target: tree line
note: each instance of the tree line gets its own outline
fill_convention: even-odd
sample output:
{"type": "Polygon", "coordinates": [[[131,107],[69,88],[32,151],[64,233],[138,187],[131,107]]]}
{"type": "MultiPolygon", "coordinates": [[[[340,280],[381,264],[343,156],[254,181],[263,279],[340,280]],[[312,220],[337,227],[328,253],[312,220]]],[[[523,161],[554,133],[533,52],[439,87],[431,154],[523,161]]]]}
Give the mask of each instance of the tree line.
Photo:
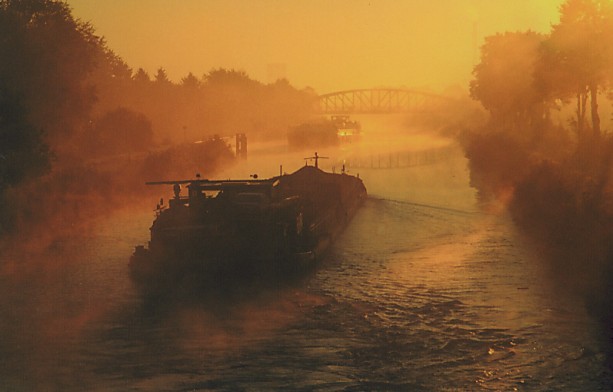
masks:
{"type": "MultiPolygon", "coordinates": [[[[169,80],[163,67],[152,77],[141,68],[134,70],[111,49],[90,23],[75,19],[68,4],[61,0],[0,0],[0,233],[14,224],[21,208],[29,209],[18,198],[20,187],[34,191],[29,183],[36,180],[44,182],[48,195],[57,183],[66,184],[65,178],[72,178],[77,192],[99,191],[96,184],[112,182],[113,176],[100,176],[98,168],[88,165],[92,161],[134,153],[146,154],[153,149],[162,158],[167,155],[178,155],[173,145],[211,138],[215,135],[228,136],[238,132],[247,133],[251,140],[284,137],[288,126],[300,123],[310,116],[313,91],[309,89],[298,90],[285,80],[264,84],[249,77],[245,72],[237,70],[213,69],[198,77],[190,73],[176,83],[169,80]],[[173,150],[172,154],[159,152],[165,149],[173,150]],[[97,176],[104,177],[104,181],[96,181],[97,176]]],[[[219,165],[218,158],[229,159],[228,151],[214,152],[210,148],[229,150],[228,146],[215,138],[202,150],[211,152],[211,158],[204,157],[204,164],[211,170],[219,165]]],[[[37,215],[32,212],[20,215],[37,215]]]]}
{"type": "Polygon", "coordinates": [[[481,49],[481,60],[474,70],[474,78],[470,84],[470,95],[481,102],[491,115],[492,122],[509,130],[535,132],[548,126],[552,111],[561,109],[564,104],[575,101],[575,115],[573,126],[577,136],[582,140],[600,137],[602,132],[599,111],[599,99],[607,93],[613,77],[613,49],[608,43],[613,35],[613,7],[609,1],[585,0],[568,0],[560,6],[560,22],[553,25],[550,34],[540,34],[531,31],[499,34],[487,37],[481,49]],[[591,121],[586,120],[589,111],[591,121]]]}
{"type": "Polygon", "coordinates": [[[609,44],[613,36],[613,3],[609,0],[566,0],[559,8],[560,18],[547,35],[531,31],[501,33],[486,38],[481,50],[480,62],[475,66],[469,94],[487,110],[489,117],[485,125],[463,134],[461,138],[471,170],[471,182],[478,190],[482,201],[497,200],[506,203],[514,220],[550,264],[552,272],[565,289],[583,295],[589,307],[605,320],[608,329],[613,323],[613,179],[613,134],[611,130],[611,83],[613,79],[613,47],[609,44]]]}

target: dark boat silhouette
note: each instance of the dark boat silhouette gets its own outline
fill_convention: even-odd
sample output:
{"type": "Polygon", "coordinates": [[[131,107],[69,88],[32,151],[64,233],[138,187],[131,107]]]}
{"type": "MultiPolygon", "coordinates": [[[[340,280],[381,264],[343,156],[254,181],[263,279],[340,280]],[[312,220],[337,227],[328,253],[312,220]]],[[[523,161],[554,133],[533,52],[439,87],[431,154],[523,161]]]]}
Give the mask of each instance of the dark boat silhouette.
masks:
{"type": "Polygon", "coordinates": [[[316,166],[305,166],[293,173],[262,180],[207,180],[203,179],[151,182],[147,185],[173,185],[174,195],[167,207],[158,205],[148,247],[137,246],[130,262],[130,270],[133,281],[142,289],[149,291],[165,290],[180,284],[196,284],[217,279],[290,274],[312,266],[323,258],[333,241],[342,231],[366,198],[367,192],[360,178],[345,173],[337,174],[324,172],[317,167],[317,153],[314,158],[316,166]],[[181,185],[187,185],[188,196],[181,196],[181,185]]]}

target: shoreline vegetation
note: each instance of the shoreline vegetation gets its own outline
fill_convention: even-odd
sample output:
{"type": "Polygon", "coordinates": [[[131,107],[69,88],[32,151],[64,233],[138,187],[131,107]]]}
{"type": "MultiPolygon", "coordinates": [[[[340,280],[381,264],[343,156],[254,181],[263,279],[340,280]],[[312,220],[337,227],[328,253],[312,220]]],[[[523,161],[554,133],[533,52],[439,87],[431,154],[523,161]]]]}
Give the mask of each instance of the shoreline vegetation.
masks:
{"type": "MultiPolygon", "coordinates": [[[[91,24],[75,19],[65,0],[0,0],[0,59],[13,59],[0,67],[0,252],[37,231],[51,233],[104,213],[109,206],[143,198],[145,180],[167,177],[189,177],[199,172],[206,177],[233,163],[235,158],[228,140],[237,133],[249,134],[250,141],[286,140],[288,130],[313,120],[312,103],[317,94],[311,88],[297,89],[283,78],[267,85],[252,79],[242,70],[213,69],[198,76],[190,72],[178,84],[169,80],[163,67],[154,75],[128,65],[108,47],[91,24]]],[[[567,0],[560,6],[560,19],[547,35],[530,31],[501,33],[485,38],[470,86],[470,98],[456,100],[430,113],[409,116],[406,122],[438,129],[447,136],[454,135],[463,147],[469,163],[472,184],[484,204],[493,200],[505,206],[522,232],[542,255],[560,287],[584,298],[587,306],[611,334],[613,321],[613,141],[611,104],[613,75],[613,6],[609,0],[567,0]]]]}
{"type": "Polygon", "coordinates": [[[470,90],[471,97],[482,104],[490,116],[486,124],[462,133],[459,137],[469,161],[472,185],[478,189],[480,199],[484,202],[495,200],[505,205],[521,231],[542,257],[555,283],[561,290],[582,298],[591,314],[602,322],[609,340],[613,335],[613,135],[611,131],[611,83],[613,79],[613,49],[607,43],[613,35],[613,6],[610,1],[584,0],[568,0],[560,6],[560,22],[553,25],[550,34],[527,32],[501,33],[487,38],[481,49],[481,59],[474,69],[470,90]]]}
{"type": "Polygon", "coordinates": [[[271,84],[258,83],[241,70],[214,69],[197,76],[190,72],[178,84],[169,80],[163,67],[151,76],[141,68],[133,69],[111,50],[90,23],[75,19],[67,2],[56,0],[0,0],[0,58],[5,59],[0,67],[0,250],[19,237],[26,238],[34,231],[55,230],[58,225],[70,226],[118,205],[133,202],[146,192],[144,181],[173,177],[190,178],[197,173],[207,177],[234,163],[233,140],[235,133],[247,133],[251,141],[285,139],[288,127],[305,121],[310,117],[314,92],[308,88],[299,91],[282,78],[271,84]]]}

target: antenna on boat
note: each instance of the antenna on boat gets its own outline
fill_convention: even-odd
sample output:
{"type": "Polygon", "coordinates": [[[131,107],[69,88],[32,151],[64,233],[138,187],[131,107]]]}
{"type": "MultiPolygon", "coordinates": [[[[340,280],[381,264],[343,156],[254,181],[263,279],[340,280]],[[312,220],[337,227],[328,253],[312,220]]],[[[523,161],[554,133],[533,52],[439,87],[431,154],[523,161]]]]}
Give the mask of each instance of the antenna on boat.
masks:
{"type": "Polygon", "coordinates": [[[317,152],[315,152],[313,157],[308,157],[304,158],[305,160],[305,167],[307,164],[308,160],[314,160],[315,162],[315,168],[318,168],[318,160],[321,159],[329,159],[329,157],[327,157],[319,156],[317,152]]]}

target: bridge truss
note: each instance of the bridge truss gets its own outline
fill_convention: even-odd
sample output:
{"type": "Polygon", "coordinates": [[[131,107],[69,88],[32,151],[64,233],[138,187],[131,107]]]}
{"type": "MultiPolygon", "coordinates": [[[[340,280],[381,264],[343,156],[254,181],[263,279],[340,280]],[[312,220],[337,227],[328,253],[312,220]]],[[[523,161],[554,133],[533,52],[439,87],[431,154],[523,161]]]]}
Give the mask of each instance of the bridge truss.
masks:
{"type": "Polygon", "coordinates": [[[432,111],[438,104],[450,100],[442,96],[405,89],[357,89],[336,92],[320,95],[316,101],[315,110],[321,114],[367,114],[390,113],[406,113],[432,111]]]}

